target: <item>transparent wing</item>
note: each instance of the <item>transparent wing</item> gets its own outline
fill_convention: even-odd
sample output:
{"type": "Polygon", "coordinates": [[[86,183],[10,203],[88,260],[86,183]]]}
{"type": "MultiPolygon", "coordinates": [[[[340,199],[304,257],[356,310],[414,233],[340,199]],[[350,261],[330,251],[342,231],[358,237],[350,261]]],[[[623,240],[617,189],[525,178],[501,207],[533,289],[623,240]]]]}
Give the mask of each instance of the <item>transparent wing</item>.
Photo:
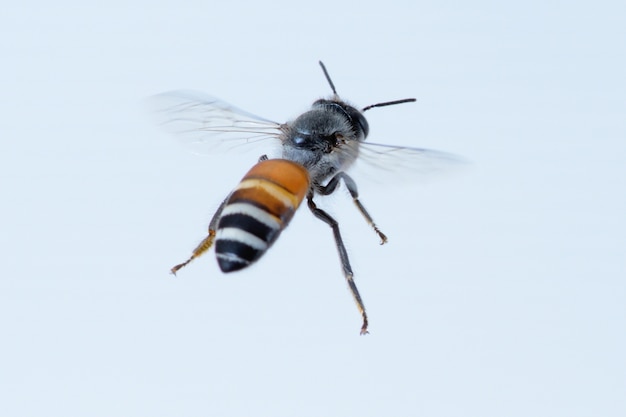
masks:
{"type": "MultiPolygon", "coordinates": [[[[378,183],[417,182],[427,180],[457,171],[468,165],[468,161],[459,156],[449,153],[430,149],[396,146],[364,142],[359,147],[357,160],[354,166],[350,168],[349,172],[358,178],[363,178],[378,183]]],[[[353,149],[347,152],[355,152],[353,149]]]]}
{"type": "Polygon", "coordinates": [[[205,154],[231,151],[235,150],[239,152],[257,148],[248,145],[265,145],[269,149],[280,146],[280,124],[251,114],[217,98],[200,93],[188,91],[171,91],[154,96],[149,99],[149,104],[160,126],[177,137],[180,141],[197,153],[205,154]]]}

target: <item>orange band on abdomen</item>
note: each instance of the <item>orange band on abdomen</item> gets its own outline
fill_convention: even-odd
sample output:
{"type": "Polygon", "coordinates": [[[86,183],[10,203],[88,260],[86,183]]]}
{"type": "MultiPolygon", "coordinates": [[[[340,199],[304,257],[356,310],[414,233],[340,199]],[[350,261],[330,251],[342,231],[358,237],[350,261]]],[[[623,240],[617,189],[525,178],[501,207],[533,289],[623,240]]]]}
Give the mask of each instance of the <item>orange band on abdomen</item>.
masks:
{"type": "Polygon", "coordinates": [[[276,184],[288,191],[296,197],[297,201],[301,202],[309,189],[310,181],[308,171],[302,165],[288,160],[278,159],[272,159],[259,162],[245,176],[243,180],[255,178],[267,180],[276,184]]]}

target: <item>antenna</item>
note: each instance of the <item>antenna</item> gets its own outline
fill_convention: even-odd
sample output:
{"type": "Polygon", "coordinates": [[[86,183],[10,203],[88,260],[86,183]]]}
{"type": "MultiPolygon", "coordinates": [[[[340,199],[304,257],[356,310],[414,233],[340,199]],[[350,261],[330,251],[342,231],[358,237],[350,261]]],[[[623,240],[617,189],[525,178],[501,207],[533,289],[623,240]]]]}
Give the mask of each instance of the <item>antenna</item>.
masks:
{"type": "MultiPolygon", "coordinates": [[[[360,111],[364,112],[370,109],[377,107],[381,107],[398,104],[406,103],[410,102],[414,102],[417,100],[414,98],[408,98],[386,102],[379,103],[373,104],[365,107],[360,111]]],[[[320,59],[319,63],[328,82],[334,94],[337,95],[336,89],[325,66],[320,59]]]]}
{"type": "Polygon", "coordinates": [[[408,99],[403,99],[392,101],[373,104],[365,107],[360,111],[364,112],[375,107],[382,107],[386,106],[399,104],[411,102],[415,102],[417,100],[414,98],[406,98],[408,99]]]}
{"type": "Polygon", "coordinates": [[[319,63],[328,82],[334,94],[337,95],[337,93],[334,85],[331,79],[325,66],[322,61],[319,61],[319,63]]]}

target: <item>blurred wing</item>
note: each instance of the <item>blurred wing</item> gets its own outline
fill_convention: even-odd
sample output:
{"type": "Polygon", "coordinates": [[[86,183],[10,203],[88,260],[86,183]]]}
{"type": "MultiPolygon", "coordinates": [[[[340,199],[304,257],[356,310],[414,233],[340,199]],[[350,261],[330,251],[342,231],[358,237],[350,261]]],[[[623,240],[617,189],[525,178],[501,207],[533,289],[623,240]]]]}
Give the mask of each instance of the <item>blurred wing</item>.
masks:
{"type": "Polygon", "coordinates": [[[466,160],[456,155],[440,151],[419,148],[396,146],[364,142],[359,146],[357,162],[348,171],[358,178],[366,178],[375,182],[387,184],[398,182],[415,182],[427,180],[457,171],[468,164],[466,160]]]}
{"type": "Polygon", "coordinates": [[[198,153],[204,154],[233,151],[244,151],[254,147],[250,144],[264,144],[269,147],[280,145],[280,124],[254,115],[229,104],[219,99],[199,93],[184,91],[173,91],[154,96],[148,101],[160,125],[167,131],[174,134],[183,143],[198,153]]]}

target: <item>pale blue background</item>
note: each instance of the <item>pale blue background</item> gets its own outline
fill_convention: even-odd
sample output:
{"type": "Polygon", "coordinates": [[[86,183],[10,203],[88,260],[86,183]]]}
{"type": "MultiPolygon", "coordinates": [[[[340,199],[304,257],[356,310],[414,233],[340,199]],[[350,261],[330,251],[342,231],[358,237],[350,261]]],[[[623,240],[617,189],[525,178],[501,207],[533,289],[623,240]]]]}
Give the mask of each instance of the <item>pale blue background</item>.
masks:
{"type": "Polygon", "coordinates": [[[95,3],[34,1],[4,5],[0,21],[0,190],[2,194],[0,248],[0,413],[4,416],[550,416],[626,416],[626,58],[626,7],[622,1],[566,2],[338,1],[294,2],[110,2],[106,7],[95,3]],[[435,148],[460,154],[472,161],[471,169],[441,181],[383,187],[361,183],[363,201],[391,241],[381,248],[345,193],[319,202],[341,221],[359,286],[371,317],[371,335],[359,338],[359,318],[341,274],[330,230],[304,209],[261,263],[238,275],[222,276],[211,253],[172,279],[168,268],[184,259],[203,236],[213,210],[258,156],[196,157],[154,126],[142,104],[147,95],[185,87],[209,92],[270,119],[284,121],[306,109],[313,100],[330,92],[316,61],[326,62],[341,96],[361,105],[415,95],[417,103],[369,111],[372,141],[435,148]]]}

